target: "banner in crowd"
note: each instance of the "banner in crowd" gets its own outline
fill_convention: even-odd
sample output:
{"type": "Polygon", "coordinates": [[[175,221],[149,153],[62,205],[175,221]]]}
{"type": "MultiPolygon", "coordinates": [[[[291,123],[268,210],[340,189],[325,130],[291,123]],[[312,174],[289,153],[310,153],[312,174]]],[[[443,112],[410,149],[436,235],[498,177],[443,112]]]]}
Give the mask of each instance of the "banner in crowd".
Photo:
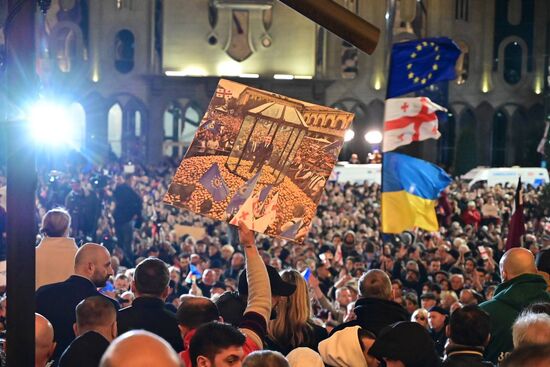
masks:
{"type": "Polygon", "coordinates": [[[297,100],[222,79],[198,128],[191,144],[176,173],[164,199],[166,203],[233,224],[243,221],[247,226],[257,232],[298,242],[302,242],[308,232],[324,187],[334,167],[343,142],[344,132],[350,127],[354,114],[297,100]]]}
{"type": "Polygon", "coordinates": [[[438,129],[438,118],[435,111],[447,111],[446,109],[434,103],[429,99],[425,97],[419,97],[415,98],[395,98],[387,99],[385,103],[384,126],[383,152],[391,151],[400,146],[407,145],[414,141],[422,141],[428,139],[438,139],[441,135],[438,129]]]}
{"type": "Polygon", "coordinates": [[[398,233],[418,227],[433,232],[439,229],[435,211],[435,205],[441,191],[451,183],[451,178],[440,168],[428,162],[402,154],[393,152],[389,152],[384,154],[382,194],[382,232],[387,233],[398,233]]]}

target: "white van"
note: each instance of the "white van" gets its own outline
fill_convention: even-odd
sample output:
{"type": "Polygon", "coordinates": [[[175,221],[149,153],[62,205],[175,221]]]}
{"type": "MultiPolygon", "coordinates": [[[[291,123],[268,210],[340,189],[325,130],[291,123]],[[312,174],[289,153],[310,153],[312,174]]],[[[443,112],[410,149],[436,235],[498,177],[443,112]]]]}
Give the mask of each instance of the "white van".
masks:
{"type": "Polygon", "coordinates": [[[334,168],[329,180],[330,181],[336,181],[340,183],[348,183],[346,182],[362,184],[365,182],[381,184],[381,164],[350,164],[347,162],[338,162],[334,168]]]}
{"type": "Polygon", "coordinates": [[[500,184],[516,185],[520,176],[524,185],[530,184],[535,187],[549,183],[550,181],[547,169],[544,168],[532,167],[527,168],[514,166],[515,167],[502,168],[476,167],[461,177],[462,180],[469,183],[469,188],[474,188],[486,182],[489,187],[490,187],[500,184]]]}

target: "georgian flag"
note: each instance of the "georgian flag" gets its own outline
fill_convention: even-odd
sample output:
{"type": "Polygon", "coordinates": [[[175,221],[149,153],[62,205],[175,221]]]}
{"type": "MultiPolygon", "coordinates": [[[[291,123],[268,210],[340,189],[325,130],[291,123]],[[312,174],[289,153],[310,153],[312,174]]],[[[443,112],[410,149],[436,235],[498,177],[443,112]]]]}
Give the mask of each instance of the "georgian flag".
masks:
{"type": "Polygon", "coordinates": [[[400,146],[407,145],[415,141],[422,141],[430,138],[437,139],[441,136],[438,130],[438,120],[435,111],[447,111],[446,109],[434,103],[429,99],[425,97],[418,97],[416,98],[395,98],[387,99],[385,105],[384,127],[383,152],[393,151],[400,146]]]}

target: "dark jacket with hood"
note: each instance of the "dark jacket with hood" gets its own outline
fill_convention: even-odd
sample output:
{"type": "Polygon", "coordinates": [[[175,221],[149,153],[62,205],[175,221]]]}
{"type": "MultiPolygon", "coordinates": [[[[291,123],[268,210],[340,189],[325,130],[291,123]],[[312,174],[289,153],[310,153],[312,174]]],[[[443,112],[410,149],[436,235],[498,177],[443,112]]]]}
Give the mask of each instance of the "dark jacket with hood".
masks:
{"type": "Polygon", "coordinates": [[[479,306],[490,315],[491,325],[491,339],[485,351],[485,358],[491,362],[496,363],[504,358],[506,353],[512,351],[513,345],[511,328],[515,320],[523,309],[529,305],[536,302],[550,302],[550,296],[546,289],[546,282],[541,276],[534,274],[522,274],[510,280],[500,284],[495,291],[495,294],[492,300],[483,303],[479,306]]]}
{"type": "Polygon", "coordinates": [[[475,347],[450,343],[445,349],[446,357],[443,362],[442,367],[495,367],[492,363],[484,360],[483,355],[484,347],[475,347]]]}
{"type": "Polygon", "coordinates": [[[356,319],[342,324],[332,330],[331,335],[338,331],[350,326],[355,326],[357,325],[370,331],[376,335],[380,332],[380,330],[387,326],[400,321],[409,321],[410,317],[408,313],[402,306],[395,302],[377,298],[366,297],[358,299],[355,305],[354,311],[357,317],[356,319]]]}

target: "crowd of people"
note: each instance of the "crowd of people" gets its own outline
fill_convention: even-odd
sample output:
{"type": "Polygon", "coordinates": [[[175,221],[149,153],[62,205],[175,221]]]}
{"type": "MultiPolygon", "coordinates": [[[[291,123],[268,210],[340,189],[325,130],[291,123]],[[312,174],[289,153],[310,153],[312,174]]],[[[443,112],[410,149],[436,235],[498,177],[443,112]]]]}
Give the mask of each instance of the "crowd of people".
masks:
{"type": "Polygon", "coordinates": [[[100,167],[85,165],[67,167],[63,172],[42,172],[37,197],[37,218],[41,224],[37,240],[36,347],[37,367],[51,361],[60,366],[109,366],[144,365],[167,366],[389,366],[542,366],[550,363],[550,301],[548,277],[550,270],[550,219],[539,201],[541,189],[528,187],[524,195],[525,234],[520,248],[505,249],[509,220],[513,210],[515,187],[496,187],[471,190],[457,179],[441,196],[436,211],[441,227],[436,234],[417,230],[394,236],[380,233],[380,186],[373,184],[352,185],[327,182],[316,215],[303,245],[255,234],[243,226],[234,227],[161,203],[176,168],[176,162],[168,161],[153,167],[113,163],[100,167]],[[205,231],[187,232],[181,228],[201,228],[205,231]]]}

